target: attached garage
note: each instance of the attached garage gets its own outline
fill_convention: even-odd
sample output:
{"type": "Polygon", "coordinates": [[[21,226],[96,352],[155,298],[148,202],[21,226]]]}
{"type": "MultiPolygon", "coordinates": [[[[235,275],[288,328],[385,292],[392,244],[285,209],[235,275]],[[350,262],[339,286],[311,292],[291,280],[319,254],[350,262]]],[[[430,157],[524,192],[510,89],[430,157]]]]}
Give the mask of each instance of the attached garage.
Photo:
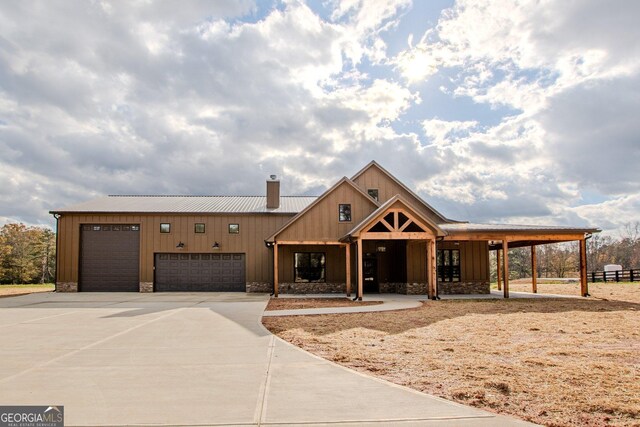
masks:
{"type": "Polygon", "coordinates": [[[139,292],[140,235],[140,225],[132,224],[127,225],[119,224],[102,224],[88,225],[81,225],[80,265],[79,290],[91,292],[139,292]]]}
{"type": "Polygon", "coordinates": [[[212,254],[208,253],[156,253],[155,258],[155,292],[174,291],[212,291],[235,292],[245,292],[246,287],[245,272],[245,254],[233,253],[212,254]]]}

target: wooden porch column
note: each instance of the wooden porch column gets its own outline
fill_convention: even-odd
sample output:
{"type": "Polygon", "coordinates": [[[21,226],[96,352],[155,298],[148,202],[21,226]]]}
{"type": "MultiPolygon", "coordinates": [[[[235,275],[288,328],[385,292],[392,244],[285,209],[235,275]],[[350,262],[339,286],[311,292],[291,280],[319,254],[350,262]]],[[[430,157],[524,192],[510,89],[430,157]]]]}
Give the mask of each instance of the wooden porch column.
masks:
{"type": "Polygon", "coordinates": [[[427,245],[428,267],[427,276],[428,280],[429,298],[436,299],[437,295],[437,264],[436,257],[437,253],[436,240],[435,238],[428,241],[427,245]]]}
{"type": "Polygon", "coordinates": [[[347,244],[345,247],[346,270],[346,276],[345,280],[346,286],[346,293],[347,297],[350,297],[351,289],[351,274],[350,253],[350,244],[347,244]]]}
{"type": "Polygon", "coordinates": [[[504,298],[509,298],[509,276],[508,253],[508,243],[506,238],[501,242],[503,242],[504,260],[504,288],[503,290],[504,294],[504,298]]]}
{"type": "Polygon", "coordinates": [[[274,257],[273,255],[274,263],[274,297],[278,297],[279,292],[278,287],[278,244],[274,242],[274,257]]]}
{"type": "Polygon", "coordinates": [[[580,254],[580,276],[581,292],[581,296],[585,297],[589,296],[588,289],[587,272],[586,249],[586,239],[582,238],[579,242],[580,254]]]}
{"type": "Polygon", "coordinates": [[[501,250],[497,248],[496,252],[497,268],[497,289],[500,290],[502,289],[502,275],[501,254],[501,250]]]}
{"type": "Polygon", "coordinates": [[[533,293],[537,293],[537,262],[536,249],[535,245],[531,245],[531,259],[532,281],[532,291],[533,293]]]}
{"type": "Polygon", "coordinates": [[[362,249],[363,243],[362,239],[357,239],[357,274],[358,272],[357,294],[358,300],[362,301],[363,291],[363,280],[364,282],[363,273],[363,260],[362,256],[363,248],[362,249]]]}

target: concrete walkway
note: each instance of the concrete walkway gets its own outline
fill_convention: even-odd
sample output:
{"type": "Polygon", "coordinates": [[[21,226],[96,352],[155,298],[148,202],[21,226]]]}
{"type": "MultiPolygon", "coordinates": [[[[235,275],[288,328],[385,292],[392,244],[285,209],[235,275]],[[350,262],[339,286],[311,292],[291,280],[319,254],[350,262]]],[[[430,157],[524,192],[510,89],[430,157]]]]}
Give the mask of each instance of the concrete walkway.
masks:
{"type": "Polygon", "coordinates": [[[267,295],[216,293],[91,293],[67,294],[47,293],[0,299],[0,405],[64,405],[66,426],[187,425],[291,426],[296,425],[363,425],[512,426],[529,424],[444,400],[357,373],[312,355],[273,336],[261,324],[260,319],[268,299],[267,295]]]}
{"type": "MultiPolygon", "coordinates": [[[[415,308],[420,306],[422,301],[428,301],[427,295],[376,294],[365,294],[362,301],[382,301],[382,304],[347,307],[334,307],[265,311],[263,317],[271,317],[307,315],[358,313],[399,310],[415,308]]],[[[504,299],[502,291],[492,290],[490,294],[456,295],[440,295],[441,300],[461,300],[484,299],[504,299]]],[[[555,298],[583,298],[579,296],[547,294],[520,292],[510,292],[510,299],[532,299],[555,298]]],[[[278,298],[345,298],[344,294],[306,294],[302,295],[292,294],[282,294],[278,298]]]]}

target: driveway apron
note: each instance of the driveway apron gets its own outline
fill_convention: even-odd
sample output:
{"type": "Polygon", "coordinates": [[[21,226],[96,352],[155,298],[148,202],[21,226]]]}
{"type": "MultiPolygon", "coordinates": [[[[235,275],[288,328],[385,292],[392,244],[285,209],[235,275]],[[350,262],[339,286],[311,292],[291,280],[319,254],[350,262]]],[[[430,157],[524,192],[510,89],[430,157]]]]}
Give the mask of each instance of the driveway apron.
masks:
{"type": "Polygon", "coordinates": [[[378,425],[385,423],[404,425],[528,425],[523,422],[450,402],[352,371],[312,355],[273,336],[261,325],[260,320],[268,299],[267,295],[235,293],[78,293],[74,294],[45,293],[0,299],[0,405],[65,405],[65,426],[175,425],[378,425]]]}

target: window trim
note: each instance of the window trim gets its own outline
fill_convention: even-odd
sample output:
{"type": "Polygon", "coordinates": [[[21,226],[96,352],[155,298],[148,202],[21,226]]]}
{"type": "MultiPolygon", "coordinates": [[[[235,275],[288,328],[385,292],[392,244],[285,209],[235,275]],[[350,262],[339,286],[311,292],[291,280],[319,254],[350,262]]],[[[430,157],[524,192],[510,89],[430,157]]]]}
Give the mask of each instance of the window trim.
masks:
{"type": "Polygon", "coordinates": [[[352,207],[351,203],[339,203],[338,206],[338,221],[341,223],[351,223],[352,221],[352,207]],[[342,220],[341,215],[343,215],[342,209],[343,211],[343,206],[348,206],[348,219],[343,219],[342,220]]]}
{"type": "Polygon", "coordinates": [[[327,268],[326,261],[327,259],[326,252],[293,252],[293,283],[326,283],[326,276],[327,268]],[[309,264],[311,263],[311,259],[312,255],[321,255],[324,261],[323,265],[322,263],[321,274],[322,280],[308,280],[298,279],[298,267],[296,267],[296,261],[297,255],[307,255],[309,258],[309,264]]]}
{"type": "Polygon", "coordinates": [[[437,252],[436,262],[437,268],[437,278],[439,282],[453,283],[457,283],[461,282],[461,253],[460,249],[449,248],[447,249],[438,249],[437,252]],[[445,255],[447,251],[450,262],[450,265],[444,265],[445,255]],[[451,264],[451,262],[454,258],[453,253],[457,251],[457,264],[451,264]]]}
{"type": "Polygon", "coordinates": [[[205,223],[194,223],[194,233],[197,234],[205,234],[206,232],[206,227],[205,223]],[[198,226],[201,225],[202,227],[202,231],[198,231],[198,226]]]}
{"type": "Polygon", "coordinates": [[[228,234],[240,234],[240,228],[239,223],[229,223],[228,226],[228,234]],[[236,231],[232,231],[232,227],[235,226],[236,231]]]}
{"type": "Polygon", "coordinates": [[[163,234],[170,234],[171,232],[171,223],[160,223],[160,233],[163,234]],[[163,226],[168,226],[168,230],[167,231],[163,231],[163,226]]]}

